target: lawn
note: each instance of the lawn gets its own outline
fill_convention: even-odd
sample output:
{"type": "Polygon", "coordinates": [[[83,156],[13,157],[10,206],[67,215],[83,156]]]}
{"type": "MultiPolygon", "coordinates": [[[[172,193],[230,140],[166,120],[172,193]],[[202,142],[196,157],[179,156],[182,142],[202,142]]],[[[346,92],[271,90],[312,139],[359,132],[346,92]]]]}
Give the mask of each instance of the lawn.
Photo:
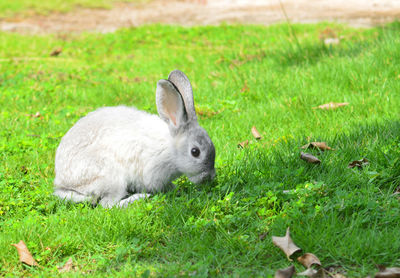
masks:
{"type": "Polygon", "coordinates": [[[154,25],[123,30],[110,34],[27,36],[0,32],[0,155],[0,276],[32,276],[51,277],[59,274],[57,269],[71,257],[76,270],[62,275],[73,277],[84,274],[98,277],[215,276],[258,277],[273,276],[276,269],[294,264],[299,272],[305,269],[297,262],[289,262],[283,252],[272,244],[271,235],[283,236],[288,226],[296,244],[305,251],[316,254],[323,264],[345,272],[347,277],[363,277],[376,271],[376,265],[399,266],[400,190],[400,53],[399,22],[380,28],[356,30],[339,24],[293,25],[295,39],[286,24],[268,27],[246,26],[195,27],[191,28],[154,25]],[[209,184],[195,186],[184,177],[177,180],[175,189],[132,204],[126,209],[94,207],[86,204],[66,204],[51,195],[54,176],[54,154],[62,136],[80,118],[97,107],[125,104],[155,113],[155,83],[177,67],[191,78],[200,123],[208,132],[216,147],[217,180],[209,184]],[[299,158],[302,145],[312,141],[324,141],[335,150],[328,151],[308,150],[322,161],[319,165],[309,164],[299,158]],[[41,267],[28,267],[19,263],[16,249],[10,244],[24,241],[41,267]],[[325,45],[319,38],[321,34],[333,32],[342,39],[338,45],[325,45]],[[349,102],[347,106],[331,110],[313,109],[319,105],[331,102],[349,102]],[[348,169],[348,163],[366,157],[370,163],[361,169],[348,169]],[[263,138],[257,141],[251,134],[251,126],[256,126],[263,138]],[[59,56],[49,56],[57,47],[63,49],[59,56]],[[242,149],[236,144],[249,139],[249,145],[242,149]]]}

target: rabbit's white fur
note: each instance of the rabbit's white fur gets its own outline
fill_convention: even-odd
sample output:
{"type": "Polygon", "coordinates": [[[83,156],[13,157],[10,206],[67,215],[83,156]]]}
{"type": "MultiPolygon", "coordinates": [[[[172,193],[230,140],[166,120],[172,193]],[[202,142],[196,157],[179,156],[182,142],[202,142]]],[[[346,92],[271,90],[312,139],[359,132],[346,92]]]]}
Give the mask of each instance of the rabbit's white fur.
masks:
{"type": "MultiPolygon", "coordinates": [[[[128,191],[149,192],[161,191],[165,183],[180,175],[174,165],[168,162],[173,162],[172,143],[167,124],[154,115],[128,107],[121,106],[101,108],[91,113],[79,120],[65,135],[56,154],[57,173],[54,185],[64,187],[69,185],[84,184],[91,184],[82,190],[84,195],[98,198],[108,194],[111,186],[114,192],[110,197],[120,199],[127,195],[128,191]],[[126,184],[125,180],[129,180],[129,185],[136,188],[121,186],[126,184]],[[117,162],[114,166],[110,161],[117,162]],[[140,122],[136,119],[145,119],[140,122]],[[156,156],[160,159],[152,159],[156,156]]],[[[108,205],[108,200],[103,200],[104,205],[108,205]]]]}
{"type": "Polygon", "coordinates": [[[65,135],[62,139],[56,153],[55,164],[56,177],[54,182],[55,186],[54,194],[63,199],[68,199],[76,202],[89,201],[95,202],[99,201],[102,206],[109,207],[115,205],[124,206],[137,199],[145,197],[150,193],[161,191],[167,189],[171,181],[185,172],[185,167],[197,168],[188,170],[186,174],[197,175],[203,180],[205,176],[212,179],[215,175],[214,164],[215,151],[211,141],[206,133],[197,123],[196,119],[185,119],[185,107],[182,98],[174,96],[177,89],[169,81],[161,80],[158,86],[158,108],[162,121],[159,117],[131,107],[122,106],[101,108],[80,119],[65,135]],[[209,155],[202,164],[192,158],[182,157],[181,152],[185,154],[190,136],[195,138],[196,143],[207,144],[203,151],[209,155]],[[187,134],[191,128],[198,135],[187,134]],[[133,192],[137,193],[128,197],[133,192]]]}

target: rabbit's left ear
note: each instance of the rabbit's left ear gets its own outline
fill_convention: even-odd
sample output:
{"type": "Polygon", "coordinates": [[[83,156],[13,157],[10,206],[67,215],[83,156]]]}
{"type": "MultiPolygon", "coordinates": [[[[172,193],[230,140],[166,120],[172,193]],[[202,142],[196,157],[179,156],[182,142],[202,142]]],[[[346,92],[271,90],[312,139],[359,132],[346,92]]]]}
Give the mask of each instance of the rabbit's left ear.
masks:
{"type": "Polygon", "coordinates": [[[181,95],[175,87],[170,81],[166,80],[160,80],[157,84],[156,96],[156,100],[157,110],[161,118],[173,128],[176,130],[177,129],[187,122],[187,116],[183,100],[181,95]]]}
{"type": "Polygon", "coordinates": [[[194,103],[193,92],[191,84],[188,78],[182,71],[178,70],[175,70],[170,73],[168,77],[168,81],[169,81],[174,84],[174,85],[182,96],[184,102],[184,106],[185,106],[188,119],[192,120],[197,121],[197,117],[196,115],[194,103]]]}

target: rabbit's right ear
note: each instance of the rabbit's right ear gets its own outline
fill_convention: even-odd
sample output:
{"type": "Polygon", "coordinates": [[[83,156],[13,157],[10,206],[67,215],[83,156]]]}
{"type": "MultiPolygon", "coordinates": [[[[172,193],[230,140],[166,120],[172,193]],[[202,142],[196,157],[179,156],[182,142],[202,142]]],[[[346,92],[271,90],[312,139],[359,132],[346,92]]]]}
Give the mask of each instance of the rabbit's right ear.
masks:
{"type": "Polygon", "coordinates": [[[181,95],[183,100],[187,115],[188,115],[188,119],[195,121],[197,121],[197,117],[196,115],[194,103],[193,92],[191,84],[188,78],[182,71],[178,70],[174,70],[169,74],[168,79],[177,89],[181,95]]]}
{"type": "Polygon", "coordinates": [[[156,100],[157,110],[161,118],[173,128],[177,129],[187,122],[187,117],[185,107],[183,101],[182,96],[171,82],[167,80],[159,80],[157,84],[156,96],[156,100]]]}

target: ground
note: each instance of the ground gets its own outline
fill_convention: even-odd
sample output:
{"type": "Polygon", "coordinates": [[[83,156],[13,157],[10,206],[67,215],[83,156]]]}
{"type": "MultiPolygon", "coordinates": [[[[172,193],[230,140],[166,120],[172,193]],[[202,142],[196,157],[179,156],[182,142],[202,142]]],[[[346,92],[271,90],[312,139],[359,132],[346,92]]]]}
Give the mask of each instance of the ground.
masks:
{"type": "Polygon", "coordinates": [[[0,20],[0,30],[27,33],[82,32],[80,31],[112,32],[122,27],[127,27],[153,23],[176,24],[187,26],[198,25],[213,25],[223,23],[239,23],[267,25],[280,22],[284,22],[288,19],[292,22],[300,22],[305,23],[325,21],[336,21],[359,27],[367,27],[390,22],[400,17],[400,1],[392,0],[357,0],[353,1],[339,0],[228,0],[189,1],[175,0],[169,1],[159,0],[142,3],[118,3],[109,9],[98,9],[78,8],[66,13],[53,13],[46,15],[13,16],[0,20]]]}

